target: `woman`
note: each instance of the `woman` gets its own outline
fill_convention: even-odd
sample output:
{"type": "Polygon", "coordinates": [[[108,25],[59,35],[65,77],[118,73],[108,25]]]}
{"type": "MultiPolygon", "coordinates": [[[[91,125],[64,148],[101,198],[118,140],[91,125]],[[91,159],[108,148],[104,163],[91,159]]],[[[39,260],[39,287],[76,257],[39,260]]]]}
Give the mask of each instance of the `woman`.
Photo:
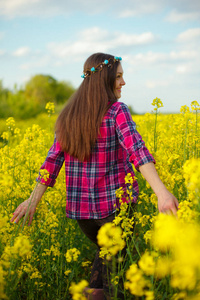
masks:
{"type": "MultiPolygon", "coordinates": [[[[166,188],[160,179],[154,166],[154,159],[146,147],[137,130],[127,106],[118,100],[121,96],[121,89],[125,84],[121,62],[121,58],[102,53],[97,53],[90,56],[84,63],[83,82],[58,117],[55,128],[56,136],[53,146],[49,150],[47,157],[41,168],[49,171],[49,179],[45,181],[39,177],[40,182],[36,187],[29,207],[31,197],[18,206],[11,220],[17,223],[26,213],[28,209],[29,220],[28,225],[32,222],[36,207],[48,186],[53,186],[64,161],[65,162],[67,202],[66,206],[66,216],[77,220],[80,227],[83,231],[93,242],[97,244],[96,238],[99,228],[104,224],[113,220],[119,204],[116,198],[115,191],[120,187],[125,187],[124,178],[129,172],[134,176],[132,165],[139,171],[149,183],[158,198],[158,208],[160,212],[176,214],[178,207],[178,201],[166,188]]],[[[92,272],[90,287],[98,289],[93,293],[105,290],[106,293],[108,286],[102,274],[102,266],[97,253],[92,272]]],[[[138,183],[134,181],[133,203],[137,201],[138,194],[138,183]]]]}

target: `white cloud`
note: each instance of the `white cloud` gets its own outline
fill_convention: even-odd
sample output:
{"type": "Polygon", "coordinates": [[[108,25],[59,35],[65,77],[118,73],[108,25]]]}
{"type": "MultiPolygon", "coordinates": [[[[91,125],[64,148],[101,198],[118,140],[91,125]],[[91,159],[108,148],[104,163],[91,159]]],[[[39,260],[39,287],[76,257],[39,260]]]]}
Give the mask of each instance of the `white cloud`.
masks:
{"type": "Polygon", "coordinates": [[[166,87],[169,85],[173,84],[173,80],[168,78],[170,74],[176,81],[178,75],[184,75],[184,78],[196,78],[196,74],[200,74],[200,55],[198,49],[194,50],[189,50],[171,51],[167,53],[159,52],[153,52],[139,53],[135,55],[128,55],[126,59],[122,61],[128,65],[126,69],[129,75],[135,76],[135,74],[140,74],[137,76],[142,76],[143,79],[148,78],[146,81],[146,87],[153,89],[158,86],[159,87],[166,87]]]}
{"type": "Polygon", "coordinates": [[[145,0],[127,0],[122,3],[120,0],[101,0],[101,2],[94,0],[58,0],[60,1],[51,0],[0,0],[0,14],[7,17],[26,16],[39,16],[43,17],[46,16],[67,15],[71,13],[83,11],[84,12],[90,14],[110,12],[120,17],[127,17],[147,15],[163,12],[166,9],[171,11],[167,19],[172,22],[198,19],[200,10],[200,0],[165,0],[167,1],[153,0],[149,1],[145,0]]]}
{"type": "Polygon", "coordinates": [[[196,50],[182,50],[180,51],[172,51],[167,53],[157,52],[148,51],[147,53],[139,53],[133,56],[132,55],[128,56],[128,60],[131,65],[136,66],[142,66],[159,65],[164,64],[167,66],[170,64],[175,64],[180,62],[181,61],[187,62],[188,61],[196,61],[199,57],[199,52],[196,50]]]}
{"type": "Polygon", "coordinates": [[[171,51],[169,55],[170,59],[173,60],[194,60],[199,57],[199,52],[197,50],[193,50],[191,49],[192,50],[187,50],[175,51],[171,51]]]}
{"type": "Polygon", "coordinates": [[[38,0],[28,0],[30,1],[22,0],[6,0],[8,1],[1,0],[0,3],[0,15],[3,15],[9,17],[13,17],[21,15],[30,15],[32,11],[32,7],[40,1],[38,0]]]}
{"type": "Polygon", "coordinates": [[[67,61],[78,60],[82,59],[82,55],[87,55],[88,53],[99,52],[99,51],[106,52],[106,46],[103,45],[103,43],[95,43],[87,41],[76,41],[72,43],[68,42],[64,43],[51,43],[48,45],[48,49],[53,56],[57,58],[60,58],[68,60],[67,61]]]}
{"type": "Polygon", "coordinates": [[[0,49],[0,56],[4,55],[6,52],[5,50],[0,49]]]}
{"type": "Polygon", "coordinates": [[[51,43],[47,46],[51,53],[57,57],[67,58],[70,59],[75,56],[82,55],[86,55],[90,53],[98,52],[103,51],[101,52],[106,52],[116,48],[117,49],[123,45],[123,47],[139,45],[145,45],[153,43],[157,39],[151,32],[147,32],[140,34],[129,34],[118,32],[111,33],[105,30],[101,30],[101,29],[97,27],[92,28],[88,29],[81,32],[78,37],[78,40],[74,41],[69,41],[65,43],[51,43]]]}
{"type": "Polygon", "coordinates": [[[111,43],[114,45],[112,46],[119,47],[120,45],[127,46],[142,45],[149,44],[153,43],[156,39],[156,37],[150,32],[144,32],[146,33],[138,34],[131,34],[121,33],[117,34],[117,36],[112,39],[111,38],[111,43]]]}
{"type": "Polygon", "coordinates": [[[174,23],[186,21],[190,21],[199,20],[200,18],[200,11],[184,12],[179,11],[175,10],[172,10],[166,18],[166,22],[167,21],[174,23]]]}
{"type": "Polygon", "coordinates": [[[123,18],[135,16],[148,15],[154,13],[159,12],[162,6],[162,5],[161,1],[152,1],[139,0],[135,1],[128,1],[127,5],[123,5],[125,4],[125,1],[119,11],[119,17],[123,18]]]}
{"type": "Polygon", "coordinates": [[[146,87],[152,89],[159,87],[166,87],[170,85],[171,84],[171,80],[166,80],[166,79],[164,80],[147,80],[146,83],[146,87]]]}
{"type": "MultiPolygon", "coordinates": [[[[2,1],[0,2],[2,6],[2,3],[4,8],[6,10],[11,10],[11,11],[26,4],[26,0],[10,0],[6,1],[2,1]]],[[[35,1],[31,0],[29,2],[29,3],[33,3],[35,1]]]]}
{"type": "MultiPolygon", "coordinates": [[[[145,45],[153,43],[156,39],[152,33],[148,32],[140,34],[130,34],[119,32],[110,32],[106,30],[103,30],[97,27],[93,27],[82,31],[73,40],[60,43],[50,43],[47,45],[47,49],[46,53],[42,52],[31,52],[31,55],[28,56],[28,61],[24,61],[24,63],[20,65],[20,69],[25,70],[35,69],[39,69],[44,68],[49,66],[59,68],[72,63],[81,62],[82,63],[85,58],[92,53],[99,52],[103,52],[114,53],[115,55],[123,55],[123,61],[126,59],[126,55],[124,55],[118,50],[122,48],[122,44],[124,49],[131,47],[129,46],[145,45]]],[[[18,57],[30,53],[30,49],[27,47],[21,47],[12,54],[18,57]]]]}
{"type": "MultiPolygon", "coordinates": [[[[103,2],[107,2],[104,0],[101,1],[101,6],[97,5],[97,1],[93,0],[84,0],[86,1],[78,0],[72,0],[74,1],[66,0],[60,0],[58,1],[52,0],[7,0],[0,0],[0,15],[2,15],[11,18],[19,16],[39,16],[43,17],[46,16],[67,15],[72,12],[77,11],[84,11],[89,13],[94,12],[98,12],[98,8],[103,6],[103,2]]],[[[114,4],[114,0],[110,1],[114,4]]],[[[100,8],[101,12],[103,10],[100,8]]]]}
{"type": "Polygon", "coordinates": [[[139,53],[133,56],[130,56],[128,60],[132,65],[148,65],[157,63],[161,62],[166,61],[167,57],[167,54],[163,53],[157,53],[149,51],[150,52],[144,53],[139,53]]]}
{"type": "Polygon", "coordinates": [[[200,40],[200,28],[193,28],[189,29],[185,31],[178,35],[177,40],[179,42],[186,42],[195,41],[195,40],[199,42],[200,40]]]}
{"type": "Polygon", "coordinates": [[[34,58],[36,59],[33,59],[26,63],[24,63],[20,65],[20,69],[25,70],[35,69],[39,68],[37,69],[43,68],[51,64],[53,64],[53,59],[49,55],[45,55],[41,56],[41,55],[37,57],[34,58]]]}
{"type": "Polygon", "coordinates": [[[176,72],[179,74],[183,74],[188,73],[189,69],[187,65],[181,64],[183,65],[178,65],[176,68],[176,72]]]}
{"type": "MultiPolygon", "coordinates": [[[[108,32],[97,27],[93,27],[82,31],[73,40],[60,43],[51,43],[47,45],[48,60],[45,53],[42,60],[42,54],[39,59],[34,63],[30,63],[20,66],[25,69],[29,69],[33,66],[39,65],[44,66],[50,65],[59,68],[74,62],[82,62],[89,54],[97,52],[107,52],[123,56],[123,62],[126,66],[126,70],[128,73],[137,72],[145,72],[154,68],[154,74],[156,72],[163,74],[175,74],[193,74],[200,71],[199,65],[200,59],[198,48],[192,46],[191,44],[190,48],[184,47],[180,47],[175,44],[175,50],[166,52],[162,51],[158,52],[146,51],[148,52],[139,52],[136,54],[128,54],[130,47],[140,45],[148,45],[158,40],[151,32],[149,32],[138,34],[129,34],[121,32],[108,32]],[[116,53],[121,49],[120,53],[116,53]]],[[[179,35],[175,41],[184,40],[188,36],[197,36],[198,31],[194,31],[184,32],[179,35]]],[[[150,88],[156,85],[155,80],[148,80],[146,85],[150,88]]],[[[166,81],[161,79],[157,83],[158,86],[162,87],[166,86],[166,81]]]]}
{"type": "Polygon", "coordinates": [[[20,57],[28,55],[30,52],[30,51],[29,47],[21,47],[19,48],[13,52],[13,56],[14,56],[20,57]]]}
{"type": "Polygon", "coordinates": [[[86,29],[80,32],[79,34],[79,38],[82,39],[86,41],[92,41],[92,39],[98,40],[102,40],[103,39],[108,38],[109,34],[107,30],[103,30],[97,27],[92,27],[87,29],[86,29]]]}

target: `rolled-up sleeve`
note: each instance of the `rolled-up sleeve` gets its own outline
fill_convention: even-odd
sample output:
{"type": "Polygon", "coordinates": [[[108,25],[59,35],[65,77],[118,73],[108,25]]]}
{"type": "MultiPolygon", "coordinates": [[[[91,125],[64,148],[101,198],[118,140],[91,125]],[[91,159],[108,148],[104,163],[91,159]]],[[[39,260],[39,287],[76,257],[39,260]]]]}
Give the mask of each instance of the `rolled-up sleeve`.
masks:
{"type": "Polygon", "coordinates": [[[135,167],[138,171],[140,166],[145,164],[151,162],[155,163],[155,160],[146,147],[144,141],[143,141],[141,136],[136,129],[136,125],[132,118],[132,117],[128,108],[124,103],[121,103],[121,104],[117,112],[116,119],[116,130],[118,137],[119,141],[122,146],[127,152],[129,157],[129,161],[134,164],[135,167]]]}
{"type": "Polygon", "coordinates": [[[61,149],[60,144],[56,141],[56,137],[54,140],[54,144],[52,146],[49,150],[46,158],[40,169],[40,170],[44,169],[48,171],[50,177],[45,180],[44,178],[41,178],[40,173],[36,180],[37,181],[48,186],[53,187],[56,181],[56,179],[59,173],[64,161],[64,153],[61,149]]]}

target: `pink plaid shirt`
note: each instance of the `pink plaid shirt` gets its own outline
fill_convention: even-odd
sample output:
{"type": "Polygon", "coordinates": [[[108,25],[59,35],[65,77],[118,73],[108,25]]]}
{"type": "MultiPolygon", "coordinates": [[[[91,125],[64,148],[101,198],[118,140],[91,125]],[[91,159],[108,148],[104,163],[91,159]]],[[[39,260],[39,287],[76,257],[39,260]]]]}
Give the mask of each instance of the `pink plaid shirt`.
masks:
{"type": "MultiPolygon", "coordinates": [[[[41,168],[46,170],[50,173],[48,181],[41,179],[41,183],[51,187],[54,186],[56,179],[63,164],[65,161],[66,187],[67,198],[66,205],[66,216],[73,219],[99,219],[107,217],[114,212],[119,205],[115,193],[117,189],[121,187],[126,190],[127,187],[124,180],[125,176],[129,173],[134,177],[133,164],[137,170],[142,165],[151,162],[155,162],[153,157],[145,146],[144,142],[137,131],[128,108],[123,102],[115,102],[108,110],[102,122],[99,135],[89,160],[81,162],[61,150],[59,143],[55,140],[47,155],[46,159],[41,168]]],[[[136,203],[139,191],[137,180],[133,182],[133,201],[136,203]]],[[[36,180],[40,180],[39,176],[36,180]]]]}

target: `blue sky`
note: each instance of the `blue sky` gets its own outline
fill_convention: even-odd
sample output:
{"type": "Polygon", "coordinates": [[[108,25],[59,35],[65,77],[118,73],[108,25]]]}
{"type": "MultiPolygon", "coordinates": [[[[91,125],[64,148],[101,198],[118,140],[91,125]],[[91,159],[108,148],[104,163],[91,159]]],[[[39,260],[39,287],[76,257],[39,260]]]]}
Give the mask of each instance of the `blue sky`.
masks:
{"type": "Polygon", "coordinates": [[[84,61],[91,54],[95,52],[104,52],[123,57],[122,63],[126,85],[122,91],[122,101],[132,106],[137,113],[151,112],[152,108],[151,103],[156,96],[162,99],[164,106],[161,112],[178,112],[183,104],[190,106],[191,101],[196,100],[200,103],[200,0],[128,0],[123,2],[118,0],[104,0],[100,1],[92,0],[28,0],[0,0],[0,77],[3,81],[3,86],[12,89],[15,83],[21,88],[34,74],[48,74],[59,80],[70,81],[74,87],[78,87],[82,80],[81,76],[84,61]]]}

